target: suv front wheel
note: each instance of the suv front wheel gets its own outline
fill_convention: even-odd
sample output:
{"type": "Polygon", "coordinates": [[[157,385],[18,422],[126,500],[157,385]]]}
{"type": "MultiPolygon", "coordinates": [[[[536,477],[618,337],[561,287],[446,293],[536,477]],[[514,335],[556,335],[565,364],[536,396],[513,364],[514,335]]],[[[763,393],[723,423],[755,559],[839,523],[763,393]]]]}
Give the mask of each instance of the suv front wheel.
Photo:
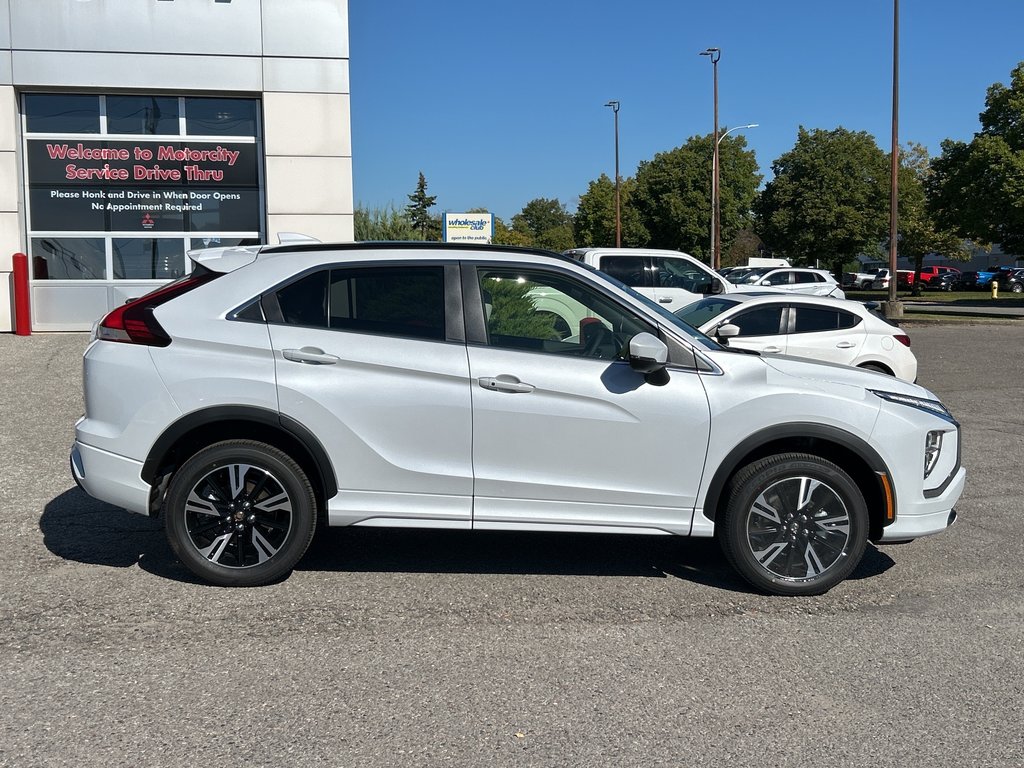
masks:
{"type": "Polygon", "coordinates": [[[849,475],[833,463],[809,454],[790,453],[767,457],[747,465],[736,474],[729,485],[727,509],[719,521],[718,536],[726,557],[742,576],[755,587],[768,593],[793,596],[822,594],[847,577],[861,559],[867,542],[868,516],[863,495],[849,475]]]}
{"type": "Polygon", "coordinates": [[[315,497],[308,478],[296,462],[276,448],[259,442],[242,440],[217,443],[197,452],[181,466],[171,482],[164,509],[165,530],[171,547],[187,568],[204,580],[222,586],[255,586],[273,581],[290,571],[306,551],[315,533],[315,497]]]}

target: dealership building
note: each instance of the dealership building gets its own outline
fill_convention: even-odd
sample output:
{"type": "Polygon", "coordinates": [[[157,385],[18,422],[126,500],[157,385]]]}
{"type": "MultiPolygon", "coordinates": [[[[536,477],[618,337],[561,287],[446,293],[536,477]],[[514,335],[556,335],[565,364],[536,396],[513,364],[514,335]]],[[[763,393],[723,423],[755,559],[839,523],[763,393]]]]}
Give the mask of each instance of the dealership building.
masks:
{"type": "Polygon", "coordinates": [[[11,331],[14,323],[14,253],[28,254],[31,325],[34,331],[86,330],[105,312],[189,271],[186,251],[202,247],[276,241],[281,233],[298,232],[327,241],[353,240],[353,210],[347,0],[0,0],[0,331],[11,331]]]}

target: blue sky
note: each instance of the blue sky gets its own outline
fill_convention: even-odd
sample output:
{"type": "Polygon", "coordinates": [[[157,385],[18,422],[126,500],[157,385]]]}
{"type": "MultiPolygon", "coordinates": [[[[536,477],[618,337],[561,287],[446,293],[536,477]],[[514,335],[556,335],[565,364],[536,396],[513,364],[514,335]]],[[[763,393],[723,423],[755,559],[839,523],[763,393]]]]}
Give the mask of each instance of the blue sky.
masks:
{"type": "MultiPolygon", "coordinates": [[[[775,159],[793,147],[799,127],[869,131],[887,152],[890,145],[892,93],[892,0],[724,0],[635,0],[623,3],[606,0],[515,0],[509,2],[349,0],[351,103],[355,201],[366,206],[405,205],[422,170],[439,211],[485,207],[507,221],[534,197],[559,198],[571,212],[590,181],[605,173],[614,176],[613,114],[605,102],[619,99],[620,173],[631,177],[640,161],[683,144],[691,136],[712,133],[712,64],[697,52],[719,46],[719,121],[722,128],[758,122],[760,126],[743,132],[766,178],[775,159]]],[[[977,129],[987,87],[996,82],[1009,83],[1011,69],[1024,58],[1024,0],[901,0],[900,142],[917,141],[938,155],[943,138],[969,140],[977,129]]]]}

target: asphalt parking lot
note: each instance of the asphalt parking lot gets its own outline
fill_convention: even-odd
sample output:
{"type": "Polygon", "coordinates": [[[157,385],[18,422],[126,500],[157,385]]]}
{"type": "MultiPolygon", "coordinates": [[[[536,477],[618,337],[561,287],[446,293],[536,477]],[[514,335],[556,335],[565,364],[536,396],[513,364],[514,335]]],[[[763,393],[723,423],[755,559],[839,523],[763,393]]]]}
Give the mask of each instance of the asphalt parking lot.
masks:
{"type": "Polygon", "coordinates": [[[722,561],[714,542],[648,538],[362,530],[325,532],[289,579],[257,590],[227,590],[200,585],[173,558],[158,523],[87,498],[69,478],[67,455],[81,404],[81,334],[1,335],[0,532],[0,766],[467,766],[1024,766],[1024,525],[1021,459],[1024,454],[1024,320],[1014,325],[929,325],[909,328],[923,384],[938,393],[963,424],[968,482],[957,525],[942,535],[903,546],[871,547],[853,578],[819,598],[771,598],[751,593],[722,561]]]}

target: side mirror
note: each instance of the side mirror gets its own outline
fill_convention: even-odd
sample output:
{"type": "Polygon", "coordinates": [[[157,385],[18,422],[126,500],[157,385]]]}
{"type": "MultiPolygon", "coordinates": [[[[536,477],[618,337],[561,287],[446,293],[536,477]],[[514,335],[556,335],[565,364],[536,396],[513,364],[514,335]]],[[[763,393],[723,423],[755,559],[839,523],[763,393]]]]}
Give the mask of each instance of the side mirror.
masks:
{"type": "Polygon", "coordinates": [[[668,377],[666,368],[668,356],[668,348],[665,343],[652,334],[645,332],[637,334],[630,339],[628,345],[629,365],[635,371],[644,374],[647,382],[659,386],[667,383],[668,377]]]}
{"type": "Polygon", "coordinates": [[[704,295],[715,295],[723,293],[725,289],[722,280],[714,279],[711,282],[701,285],[700,293],[704,295]]]}
{"type": "Polygon", "coordinates": [[[766,279],[759,283],[759,285],[764,286],[770,286],[771,284],[770,280],[766,279]]]}
{"type": "Polygon", "coordinates": [[[718,327],[715,332],[715,336],[718,341],[725,345],[728,345],[728,339],[739,336],[741,329],[738,325],[727,323],[718,327]]]}

